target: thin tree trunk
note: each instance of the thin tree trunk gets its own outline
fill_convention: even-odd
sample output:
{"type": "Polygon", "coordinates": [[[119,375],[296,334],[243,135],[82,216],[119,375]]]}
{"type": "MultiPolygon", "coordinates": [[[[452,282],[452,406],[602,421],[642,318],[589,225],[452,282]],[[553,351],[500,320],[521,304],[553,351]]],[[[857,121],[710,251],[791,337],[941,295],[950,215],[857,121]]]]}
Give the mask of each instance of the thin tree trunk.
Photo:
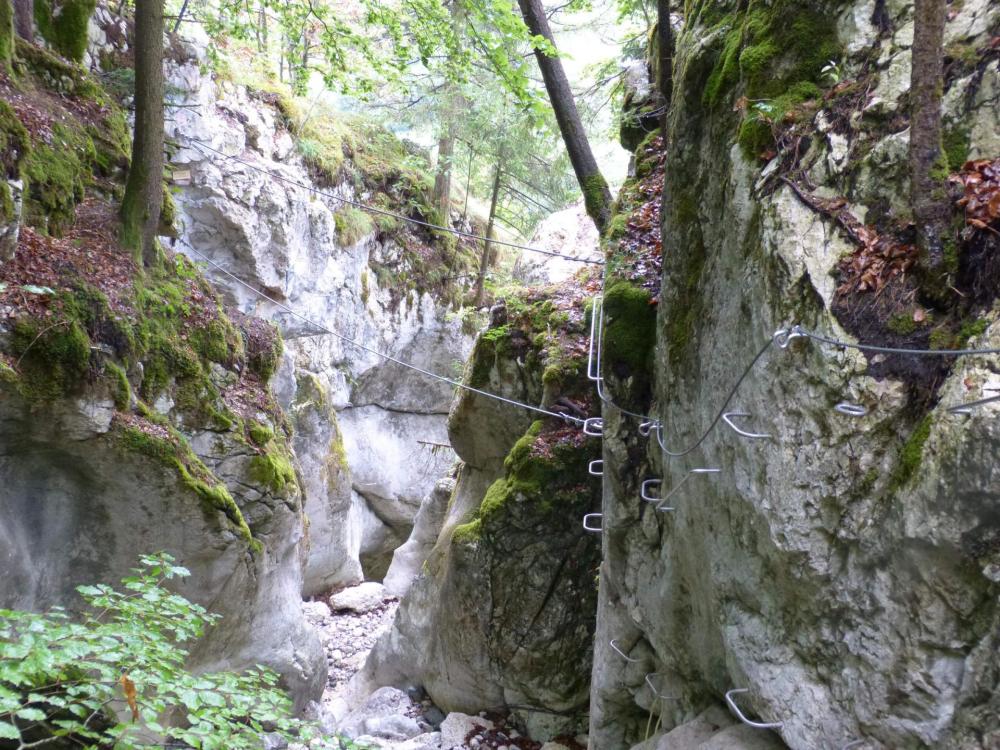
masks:
{"type": "Polygon", "coordinates": [[[922,271],[938,276],[943,269],[945,258],[945,239],[951,213],[947,193],[947,167],[941,141],[941,105],[943,81],[943,36],[945,21],[945,0],[916,0],[914,8],[915,29],[912,49],[910,145],[911,197],[922,271]]]}
{"type": "Polygon", "coordinates": [[[135,121],[131,160],[122,206],[123,243],[136,253],[147,268],[155,263],[157,250],[156,243],[163,197],[164,95],[163,60],[163,0],[136,0],[135,5],[135,121]]]}
{"type": "Polygon", "coordinates": [[[172,31],[172,33],[177,34],[187,9],[189,0],[183,0],[181,8],[176,18],[172,31]]]}
{"type": "Polygon", "coordinates": [[[463,212],[463,225],[466,220],[467,222],[469,200],[472,188],[471,183],[475,153],[470,146],[469,153],[469,161],[465,192],[465,198],[463,212]]]}
{"type": "Polygon", "coordinates": [[[28,42],[33,42],[34,36],[34,4],[33,0],[13,0],[14,16],[14,25],[17,35],[28,42]]]}
{"type": "Polygon", "coordinates": [[[672,93],[673,36],[670,18],[671,10],[670,0],[657,0],[657,31],[658,53],[657,87],[660,97],[659,106],[661,107],[660,124],[661,132],[665,139],[667,131],[667,115],[672,93]]]}
{"type": "MultiPolygon", "coordinates": [[[[540,50],[534,52],[573,168],[585,200],[586,210],[600,231],[604,229],[610,217],[611,196],[607,183],[599,169],[591,149],[566,75],[558,57],[550,57],[540,50]]],[[[545,37],[554,47],[554,41],[541,0],[517,0],[526,25],[533,35],[545,37]]]]}
{"type": "Polygon", "coordinates": [[[15,44],[14,35],[14,10],[11,4],[10,0],[0,0],[0,71],[5,71],[10,72],[10,67],[13,56],[13,52],[15,44]]]}
{"type": "Polygon", "coordinates": [[[455,129],[453,113],[449,113],[448,123],[438,142],[438,157],[432,196],[433,204],[438,210],[442,224],[447,226],[449,221],[452,172],[455,138],[455,129]]]}
{"type": "Polygon", "coordinates": [[[485,293],[485,279],[490,263],[492,251],[492,235],[494,230],[498,200],[501,187],[502,171],[501,165],[497,163],[492,191],[490,210],[484,242],[484,246],[481,263],[474,290],[474,306],[478,307],[483,304],[485,293]]]}

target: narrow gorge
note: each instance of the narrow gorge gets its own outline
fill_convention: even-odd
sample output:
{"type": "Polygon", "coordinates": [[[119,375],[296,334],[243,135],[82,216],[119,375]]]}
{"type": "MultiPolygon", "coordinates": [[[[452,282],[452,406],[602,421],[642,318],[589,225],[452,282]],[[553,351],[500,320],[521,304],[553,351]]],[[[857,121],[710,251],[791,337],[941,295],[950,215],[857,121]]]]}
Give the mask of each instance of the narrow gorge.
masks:
{"type": "MultiPolygon", "coordinates": [[[[475,122],[476,136],[453,136],[452,199],[439,200],[446,138],[373,116],[390,96],[338,58],[365,96],[336,93],[329,69],[295,80],[291,62],[334,38],[353,39],[350,23],[387,30],[368,41],[433,70],[434,53],[403,45],[405,5],[316,3],[304,52],[286,32],[296,4],[247,3],[256,30],[226,26],[228,8],[168,3],[163,52],[164,193],[155,266],[122,246],[120,205],[137,107],[136,19],[143,1],[34,0],[29,34],[19,28],[23,3],[0,0],[0,747],[384,748],[385,750],[1000,750],[1000,6],[992,0],[942,1],[940,152],[933,170],[945,208],[940,264],[930,271],[911,177],[920,23],[913,0],[690,0],[646,9],[614,65],[578,74],[573,55],[588,59],[579,40],[565,56],[578,99],[585,74],[613,81],[614,139],[628,156],[627,170],[601,219],[593,180],[562,201],[548,180],[570,180],[570,162],[530,159],[525,173],[506,142],[478,185],[472,175],[492,138],[543,139],[518,93],[472,102],[454,79],[393,105],[419,119],[428,98],[442,97],[448,117],[475,122]],[[235,674],[261,675],[290,704],[242,703],[235,674]],[[154,655],[147,675],[142,606],[182,655],[154,655]],[[78,684],[104,684],[98,709],[73,706],[78,684]],[[58,645],[92,627],[97,634],[77,654],[58,645]],[[178,674],[177,700],[151,674],[178,674]],[[199,713],[225,707],[227,731],[199,713]]],[[[444,4],[443,28],[495,23],[474,5],[444,4]]],[[[532,57],[511,52],[505,78],[541,88],[532,57]]],[[[475,60],[494,61],[498,48],[485,36],[470,46],[475,60]]],[[[640,17],[628,4],[589,11],[640,17]]]]}

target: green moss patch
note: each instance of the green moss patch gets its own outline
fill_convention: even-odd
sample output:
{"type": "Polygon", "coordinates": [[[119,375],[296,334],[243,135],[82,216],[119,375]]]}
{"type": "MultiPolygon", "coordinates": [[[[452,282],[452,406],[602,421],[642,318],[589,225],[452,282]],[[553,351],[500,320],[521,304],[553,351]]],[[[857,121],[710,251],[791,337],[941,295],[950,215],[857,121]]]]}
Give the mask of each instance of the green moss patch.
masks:
{"type": "Polygon", "coordinates": [[[226,487],[218,481],[212,473],[192,451],[186,439],[174,429],[149,423],[134,417],[129,417],[126,421],[118,420],[114,435],[120,448],[126,452],[137,453],[156,460],[168,468],[177,471],[183,484],[197,495],[210,509],[222,511],[236,527],[240,535],[253,546],[259,547],[259,543],[255,541],[240,509],[226,487]]]}
{"type": "Polygon", "coordinates": [[[282,451],[272,449],[253,457],[250,464],[250,476],[256,482],[276,492],[283,492],[287,487],[297,485],[295,471],[288,456],[282,451]]]}
{"type": "Polygon", "coordinates": [[[610,370],[620,377],[636,376],[646,378],[651,371],[651,355],[655,345],[656,329],[656,307],[652,303],[652,297],[648,291],[621,280],[606,291],[603,304],[605,322],[604,339],[604,358],[610,370]]]}
{"type": "Polygon", "coordinates": [[[931,415],[927,414],[921,419],[901,449],[896,467],[891,476],[889,486],[890,491],[894,492],[906,485],[917,472],[922,462],[924,446],[929,437],[932,424],[931,415]]]}
{"type": "Polygon", "coordinates": [[[76,62],[82,61],[86,51],[88,35],[88,22],[96,6],[96,0],[34,0],[35,20],[40,34],[61,55],[76,62]]]}
{"type": "Polygon", "coordinates": [[[58,399],[75,391],[85,379],[89,371],[91,341],[86,331],[77,320],[67,320],[48,323],[23,317],[14,323],[11,340],[12,353],[17,359],[17,364],[22,374],[23,393],[31,400],[44,402],[58,399]]]}

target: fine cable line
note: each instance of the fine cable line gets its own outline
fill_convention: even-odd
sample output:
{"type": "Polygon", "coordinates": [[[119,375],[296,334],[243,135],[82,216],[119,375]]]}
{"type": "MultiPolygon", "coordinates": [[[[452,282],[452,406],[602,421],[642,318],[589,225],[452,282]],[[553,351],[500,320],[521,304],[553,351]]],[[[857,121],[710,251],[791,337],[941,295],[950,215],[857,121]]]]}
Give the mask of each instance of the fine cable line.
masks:
{"type": "Polygon", "coordinates": [[[330,193],[286,177],[218,149],[199,139],[189,137],[185,139],[203,151],[209,151],[284,183],[373,214],[394,218],[415,225],[469,239],[559,258],[573,262],[594,265],[604,265],[604,261],[577,257],[499,239],[490,239],[473,233],[436,224],[330,193]]]}
{"type": "Polygon", "coordinates": [[[1000,348],[968,349],[919,349],[888,347],[882,346],[847,342],[831,338],[806,330],[800,325],[796,325],[787,330],[788,341],[798,337],[806,337],[816,341],[841,348],[850,348],[866,352],[907,355],[930,356],[961,356],[994,355],[1000,354],[1000,348]]]}
{"type": "Polygon", "coordinates": [[[187,248],[212,267],[252,293],[269,302],[279,309],[345,343],[433,379],[440,381],[469,392],[581,426],[587,421],[579,418],[545,409],[482,390],[431,371],[384,353],[324,326],[302,315],[292,308],[274,299],[232,273],[193,247],[187,248]]]}

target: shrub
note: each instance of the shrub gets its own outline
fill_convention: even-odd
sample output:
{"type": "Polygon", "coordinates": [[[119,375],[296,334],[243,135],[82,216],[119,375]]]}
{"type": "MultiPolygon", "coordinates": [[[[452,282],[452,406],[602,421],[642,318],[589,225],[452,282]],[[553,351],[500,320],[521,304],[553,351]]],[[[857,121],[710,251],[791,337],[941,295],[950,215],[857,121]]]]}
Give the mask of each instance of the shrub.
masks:
{"type": "Polygon", "coordinates": [[[259,666],[241,674],[226,672],[194,675],[184,668],[187,651],[184,645],[198,638],[219,617],[165,588],[165,581],[189,575],[169,554],[141,556],[141,567],[122,581],[124,592],[105,585],[77,587],[88,608],[74,621],[58,606],[43,615],[0,609],[0,746],[8,739],[25,746],[59,742],[85,746],[132,748],[147,747],[153,736],[204,750],[259,749],[263,733],[270,731],[307,740],[314,734],[311,726],[290,717],[291,702],[277,686],[277,675],[259,666]],[[122,707],[120,714],[110,708],[116,704],[122,707]]]}

